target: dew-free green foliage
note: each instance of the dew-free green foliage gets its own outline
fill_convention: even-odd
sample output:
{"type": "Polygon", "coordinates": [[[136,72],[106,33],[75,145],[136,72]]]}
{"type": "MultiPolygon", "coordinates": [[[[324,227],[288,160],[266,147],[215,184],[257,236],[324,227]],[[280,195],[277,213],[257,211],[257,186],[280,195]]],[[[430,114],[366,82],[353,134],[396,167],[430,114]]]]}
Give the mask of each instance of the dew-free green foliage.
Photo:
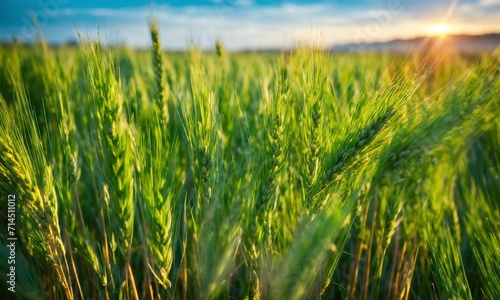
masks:
{"type": "MultiPolygon", "coordinates": [[[[497,55],[464,56],[454,53],[397,55],[332,53],[307,44],[289,53],[230,53],[217,40],[212,53],[193,49],[184,53],[162,52],[157,26],[151,25],[152,51],[105,47],[97,41],[83,40],[77,48],[50,48],[43,43],[30,46],[13,44],[0,47],[0,224],[7,229],[7,194],[16,194],[18,218],[17,280],[16,297],[39,299],[500,299],[500,101],[500,63],[497,55]]],[[[0,233],[1,295],[7,295],[5,232],[0,233]]]]}

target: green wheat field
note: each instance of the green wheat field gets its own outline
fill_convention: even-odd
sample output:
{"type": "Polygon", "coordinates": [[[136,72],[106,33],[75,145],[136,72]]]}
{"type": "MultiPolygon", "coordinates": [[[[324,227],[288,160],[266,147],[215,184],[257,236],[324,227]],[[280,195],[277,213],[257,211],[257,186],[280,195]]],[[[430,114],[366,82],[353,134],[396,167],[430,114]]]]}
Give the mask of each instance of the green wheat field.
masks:
{"type": "Polygon", "coordinates": [[[409,55],[337,53],[322,50],[318,43],[306,43],[289,52],[229,53],[221,43],[214,43],[214,51],[162,52],[157,26],[151,24],[151,49],[139,50],[105,46],[99,42],[82,38],[79,46],[49,47],[42,41],[34,45],[8,44],[0,45],[0,234],[1,298],[48,299],[500,299],[500,58],[498,54],[466,55],[442,51],[409,55]],[[10,263],[9,235],[15,237],[15,264],[10,263]],[[11,289],[11,266],[15,266],[15,293],[11,289]],[[15,207],[11,209],[10,195],[15,196],[15,207]]]}

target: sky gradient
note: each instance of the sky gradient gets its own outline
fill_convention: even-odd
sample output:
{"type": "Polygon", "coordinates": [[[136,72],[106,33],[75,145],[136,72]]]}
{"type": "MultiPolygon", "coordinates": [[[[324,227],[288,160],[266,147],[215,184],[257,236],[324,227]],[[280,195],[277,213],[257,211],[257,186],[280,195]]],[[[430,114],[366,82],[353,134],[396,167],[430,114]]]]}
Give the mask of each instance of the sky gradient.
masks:
{"type": "Polygon", "coordinates": [[[288,48],[300,41],[320,38],[327,45],[356,42],[369,42],[429,35],[437,24],[445,22],[449,24],[451,33],[462,33],[475,34],[500,32],[500,0],[472,0],[456,1],[434,0],[300,1],[227,0],[165,1],[129,1],[25,0],[1,0],[0,5],[0,40],[7,41],[15,37],[25,41],[31,41],[37,32],[32,20],[36,19],[47,41],[51,43],[61,43],[78,40],[78,31],[84,36],[95,37],[99,27],[99,37],[105,42],[113,44],[119,43],[137,47],[150,47],[148,23],[151,18],[158,19],[163,46],[169,49],[184,49],[192,45],[208,48],[212,48],[216,39],[220,39],[226,47],[233,50],[273,48],[288,48]]]}

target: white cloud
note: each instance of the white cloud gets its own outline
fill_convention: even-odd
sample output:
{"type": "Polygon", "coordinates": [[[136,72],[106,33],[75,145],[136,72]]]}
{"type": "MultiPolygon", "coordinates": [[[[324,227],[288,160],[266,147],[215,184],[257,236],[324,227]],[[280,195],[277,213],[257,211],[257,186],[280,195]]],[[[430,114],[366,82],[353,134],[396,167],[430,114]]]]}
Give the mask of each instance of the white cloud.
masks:
{"type": "Polygon", "coordinates": [[[500,5],[500,0],[479,0],[479,5],[482,6],[486,7],[500,5]]]}

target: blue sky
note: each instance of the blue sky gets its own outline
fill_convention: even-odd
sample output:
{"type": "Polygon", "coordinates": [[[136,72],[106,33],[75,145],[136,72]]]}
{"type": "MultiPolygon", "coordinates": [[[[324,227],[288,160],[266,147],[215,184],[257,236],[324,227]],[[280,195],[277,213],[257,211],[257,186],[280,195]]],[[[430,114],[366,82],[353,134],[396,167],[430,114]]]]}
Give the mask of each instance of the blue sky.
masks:
{"type": "Polygon", "coordinates": [[[152,17],[159,21],[162,41],[165,48],[180,49],[193,45],[205,48],[212,47],[216,39],[220,39],[231,50],[290,47],[299,41],[321,39],[325,45],[352,42],[367,42],[411,37],[431,34],[436,25],[444,22],[448,23],[451,31],[455,33],[471,33],[500,32],[500,0],[399,0],[305,1],[297,0],[289,1],[239,0],[156,1],[38,0],[0,0],[0,40],[8,40],[15,37],[30,41],[36,32],[32,19],[34,15],[48,42],[60,43],[78,39],[78,31],[85,36],[95,37],[99,28],[99,38],[108,43],[122,43],[137,47],[148,47],[150,43],[148,22],[152,17]]]}

